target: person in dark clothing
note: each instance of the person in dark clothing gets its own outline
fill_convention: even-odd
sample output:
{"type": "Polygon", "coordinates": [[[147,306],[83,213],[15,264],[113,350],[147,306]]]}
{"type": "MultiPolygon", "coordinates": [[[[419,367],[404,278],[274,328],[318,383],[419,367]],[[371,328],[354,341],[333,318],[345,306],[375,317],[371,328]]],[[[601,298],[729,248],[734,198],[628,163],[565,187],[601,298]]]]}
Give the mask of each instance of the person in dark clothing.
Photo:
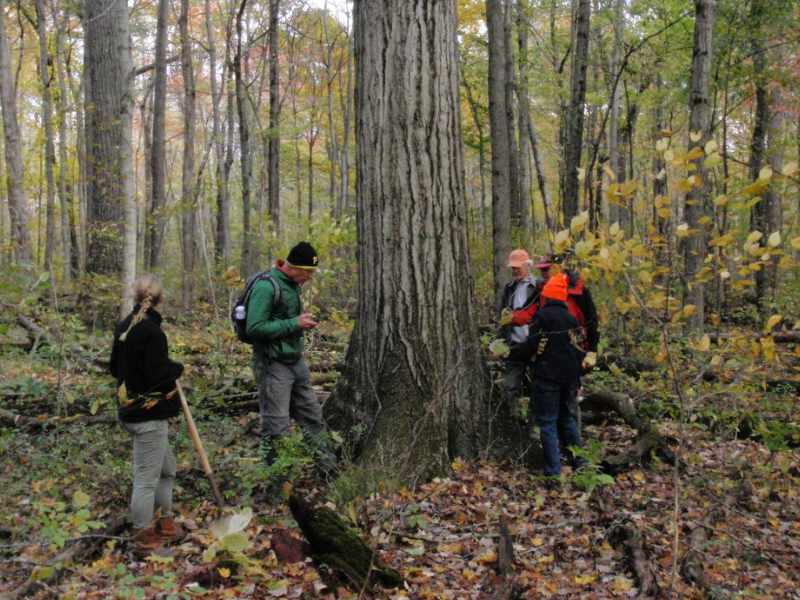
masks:
{"type": "Polygon", "coordinates": [[[536,311],[526,340],[512,348],[509,358],[525,362],[533,360],[531,394],[536,422],[539,427],[545,462],[544,472],[546,476],[559,476],[561,469],[559,437],[566,448],[582,445],[577,419],[577,393],[584,353],[579,345],[579,323],[567,308],[568,280],[566,275],[559,273],[552,276],[541,291],[545,303],[536,311]]]}
{"type": "Polygon", "coordinates": [[[137,546],[140,550],[151,550],[180,535],[180,528],[172,517],[172,491],[176,469],[175,459],[169,444],[167,420],[181,411],[175,383],[183,372],[183,365],[169,359],[167,339],[161,328],[162,316],[155,310],[164,297],[161,283],[153,275],[144,275],[134,283],[134,310],[116,326],[109,370],[117,380],[119,402],[118,417],[122,426],[133,437],[133,490],[131,500],[131,511],[137,546]],[[160,510],[160,519],[152,523],[156,508],[160,510]]]}

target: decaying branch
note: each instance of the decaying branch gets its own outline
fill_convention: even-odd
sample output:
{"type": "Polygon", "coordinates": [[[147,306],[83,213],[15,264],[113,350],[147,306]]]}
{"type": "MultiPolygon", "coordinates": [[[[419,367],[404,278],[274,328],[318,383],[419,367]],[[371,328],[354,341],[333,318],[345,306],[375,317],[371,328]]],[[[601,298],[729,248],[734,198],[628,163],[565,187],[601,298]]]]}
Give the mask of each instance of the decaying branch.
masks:
{"type": "Polygon", "coordinates": [[[642,536],[635,524],[628,522],[613,525],[608,533],[609,542],[616,547],[621,547],[625,554],[629,567],[633,572],[638,584],[640,591],[639,597],[655,597],[659,590],[654,568],[650,561],[642,536]]]}

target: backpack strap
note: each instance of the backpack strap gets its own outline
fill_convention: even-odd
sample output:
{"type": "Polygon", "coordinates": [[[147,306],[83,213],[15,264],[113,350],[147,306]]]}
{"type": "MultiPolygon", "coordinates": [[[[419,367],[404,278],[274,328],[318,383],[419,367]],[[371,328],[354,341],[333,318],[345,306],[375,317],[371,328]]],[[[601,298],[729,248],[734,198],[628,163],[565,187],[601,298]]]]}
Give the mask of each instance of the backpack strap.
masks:
{"type": "Polygon", "coordinates": [[[281,287],[270,272],[265,271],[254,276],[248,284],[245,293],[243,304],[246,308],[256,282],[268,280],[273,285],[274,295],[273,307],[278,306],[282,299],[281,287]]]}

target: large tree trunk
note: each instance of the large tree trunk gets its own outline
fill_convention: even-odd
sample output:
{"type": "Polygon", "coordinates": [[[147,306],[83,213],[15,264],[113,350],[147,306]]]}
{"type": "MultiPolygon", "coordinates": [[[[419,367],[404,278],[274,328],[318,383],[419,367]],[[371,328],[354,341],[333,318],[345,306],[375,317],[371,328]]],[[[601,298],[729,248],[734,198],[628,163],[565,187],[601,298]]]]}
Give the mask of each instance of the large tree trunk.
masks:
{"type": "Polygon", "coordinates": [[[152,147],[150,168],[152,173],[152,197],[148,200],[146,241],[145,242],[146,267],[149,271],[157,269],[160,263],[164,231],[164,209],[166,202],[166,72],[167,24],[169,0],[159,0],[158,7],[155,43],[155,76],[152,125],[152,147]]]}
{"type": "Polygon", "coordinates": [[[354,424],[365,428],[361,443],[365,461],[392,469],[408,482],[447,470],[454,455],[475,456],[485,384],[474,316],[466,230],[455,2],[361,0],[355,4],[356,98],[359,299],[358,318],[348,351],[345,372],[331,409],[349,432],[354,424]]]}
{"type": "Polygon", "coordinates": [[[518,0],[517,9],[518,57],[518,66],[519,74],[517,90],[518,108],[518,135],[519,141],[518,164],[518,180],[521,209],[521,225],[522,229],[521,244],[527,246],[532,234],[531,227],[533,212],[531,191],[532,183],[530,164],[530,154],[531,150],[529,134],[532,128],[528,92],[528,26],[527,21],[529,9],[527,0],[518,0]]]}
{"type": "Polygon", "coordinates": [[[85,0],[85,46],[84,67],[87,74],[86,119],[88,222],[87,270],[91,273],[114,275],[121,274],[123,266],[123,211],[131,191],[131,105],[130,86],[131,64],[128,9],[125,0],[85,0]]]}
{"type": "Polygon", "coordinates": [[[181,240],[183,269],[182,270],[182,300],[184,309],[189,311],[194,300],[194,274],[196,258],[196,232],[197,228],[195,202],[195,158],[194,154],[195,132],[195,100],[196,94],[192,61],[192,50],[188,27],[188,0],[181,0],[181,9],[179,21],[181,44],[181,62],[184,93],[183,113],[184,125],[184,137],[182,171],[182,217],[181,240]]]}
{"type": "Polygon", "coordinates": [[[566,119],[566,135],[564,151],[565,177],[562,205],[562,212],[566,225],[579,211],[579,189],[578,170],[580,166],[583,137],[584,105],[587,85],[586,79],[591,9],[590,0],[578,0],[573,22],[575,45],[572,55],[571,86],[570,102],[566,119]]]}
{"type": "Polygon", "coordinates": [[[515,103],[516,71],[513,47],[512,35],[514,23],[513,14],[513,0],[500,0],[500,4],[503,15],[504,82],[506,118],[508,131],[508,154],[510,178],[510,194],[512,235],[526,226],[527,220],[526,212],[522,202],[521,193],[519,148],[517,143],[516,132],[515,103]]]}
{"type": "Polygon", "coordinates": [[[270,116],[269,125],[268,168],[269,211],[272,230],[276,235],[280,235],[281,230],[280,181],[280,116],[281,102],[279,96],[279,26],[278,21],[280,6],[280,0],[270,0],[269,13],[269,112],[270,116]]]}
{"type": "Polygon", "coordinates": [[[503,289],[511,278],[506,263],[511,247],[511,211],[512,177],[509,152],[509,140],[512,133],[506,105],[507,98],[506,91],[504,16],[503,0],[486,0],[487,25],[489,41],[489,110],[490,120],[492,180],[493,255],[494,299],[498,310],[502,301],[503,289]]]}
{"type": "Polygon", "coordinates": [[[16,86],[11,73],[9,50],[5,26],[5,1],[0,0],[0,101],[2,105],[5,156],[6,160],[6,173],[13,253],[16,262],[23,264],[30,264],[32,257],[32,250],[28,227],[28,208],[23,186],[23,157],[21,137],[17,116],[16,86]]]}
{"type": "MultiPolygon", "coordinates": [[[[52,113],[51,74],[48,65],[51,61],[49,55],[46,28],[46,14],[44,0],[36,0],[37,29],[39,48],[39,58],[38,67],[41,85],[42,107],[42,118],[45,140],[45,169],[47,189],[46,214],[46,224],[45,269],[52,272],[56,240],[55,178],[54,173],[56,161],[52,113]]],[[[63,258],[68,263],[68,255],[63,258]]]]}
{"type": "MultiPolygon", "coordinates": [[[[689,105],[690,109],[689,135],[700,136],[696,142],[689,140],[690,149],[697,145],[702,149],[710,136],[711,123],[710,114],[710,71],[712,59],[712,38],[715,14],[715,0],[695,0],[695,20],[693,54],[689,105]]],[[[695,311],[689,319],[689,329],[694,332],[703,332],[705,284],[696,277],[702,268],[706,252],[706,243],[705,226],[699,222],[707,202],[709,190],[704,164],[704,155],[692,161],[697,169],[692,174],[699,179],[687,194],[685,204],[685,217],[691,233],[685,240],[684,249],[685,265],[684,269],[685,281],[689,284],[686,295],[687,303],[695,306],[695,311]]]]}

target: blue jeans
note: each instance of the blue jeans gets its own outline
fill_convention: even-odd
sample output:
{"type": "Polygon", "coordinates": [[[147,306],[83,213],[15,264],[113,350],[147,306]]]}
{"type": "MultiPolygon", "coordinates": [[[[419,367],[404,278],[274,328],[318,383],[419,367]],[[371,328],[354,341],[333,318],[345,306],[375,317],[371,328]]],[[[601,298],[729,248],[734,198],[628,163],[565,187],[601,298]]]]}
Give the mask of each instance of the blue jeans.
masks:
{"type": "Polygon", "coordinates": [[[578,405],[577,400],[577,394],[578,384],[560,384],[555,382],[536,380],[532,386],[532,397],[534,402],[536,422],[540,429],[540,437],[543,450],[545,467],[543,472],[548,476],[556,476],[560,474],[561,468],[561,458],[559,444],[559,438],[566,448],[573,446],[581,446],[581,438],[577,420],[578,405]]]}

